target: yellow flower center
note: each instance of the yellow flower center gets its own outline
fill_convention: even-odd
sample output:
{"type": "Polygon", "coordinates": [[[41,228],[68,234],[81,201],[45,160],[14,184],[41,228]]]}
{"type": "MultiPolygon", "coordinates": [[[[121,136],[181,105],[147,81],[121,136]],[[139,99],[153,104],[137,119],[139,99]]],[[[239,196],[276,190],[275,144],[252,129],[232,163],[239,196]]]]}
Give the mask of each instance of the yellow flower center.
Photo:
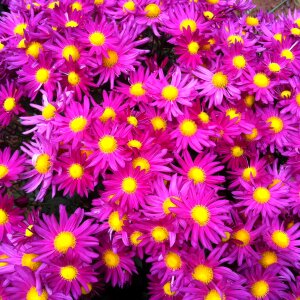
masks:
{"type": "Polygon", "coordinates": [[[267,123],[270,123],[269,126],[271,130],[275,133],[278,133],[282,131],[284,126],[282,119],[278,117],[274,116],[267,118],[267,123]]]}
{"type": "Polygon", "coordinates": [[[80,77],[79,76],[76,72],[72,71],[68,74],[68,79],[69,85],[70,83],[73,87],[74,86],[78,85],[80,81],[80,77]]]}
{"type": "Polygon", "coordinates": [[[172,85],[168,85],[163,88],[161,94],[164,99],[169,101],[173,101],[177,99],[179,93],[178,88],[172,85]]]}
{"type": "Polygon", "coordinates": [[[123,216],[121,220],[118,211],[115,211],[111,213],[109,217],[108,222],[109,225],[112,230],[118,232],[122,230],[124,223],[123,221],[126,219],[126,216],[123,216]]]}
{"type": "Polygon", "coordinates": [[[251,133],[249,134],[245,134],[245,136],[246,140],[251,141],[255,139],[258,135],[258,131],[257,128],[253,128],[251,133]]]}
{"type": "Polygon", "coordinates": [[[19,23],[21,24],[16,25],[13,31],[14,31],[14,34],[17,35],[24,36],[24,31],[26,30],[27,26],[27,24],[23,23],[19,23]]]}
{"type": "Polygon", "coordinates": [[[231,236],[232,235],[228,232],[225,232],[225,237],[222,237],[222,242],[224,242],[224,243],[230,240],[231,236]]]}
{"type": "Polygon", "coordinates": [[[287,90],[283,90],[285,91],[282,91],[280,95],[282,99],[289,99],[291,96],[291,91],[287,90]]]}
{"type": "Polygon", "coordinates": [[[261,187],[259,187],[255,189],[253,193],[253,199],[258,203],[263,204],[267,203],[270,199],[271,198],[271,194],[269,190],[267,188],[261,187]]]}
{"type": "Polygon", "coordinates": [[[282,41],[283,36],[282,35],[281,33],[278,33],[274,34],[273,38],[281,43],[282,41]]]}
{"type": "Polygon", "coordinates": [[[94,32],[93,33],[89,35],[89,40],[92,45],[97,46],[101,46],[105,43],[106,39],[105,35],[102,32],[96,31],[94,32]]]}
{"type": "Polygon", "coordinates": [[[264,88],[268,87],[270,83],[270,79],[263,73],[258,73],[254,75],[253,80],[254,83],[257,87],[264,88]]]}
{"type": "Polygon", "coordinates": [[[80,55],[78,48],[74,45],[68,45],[64,47],[62,51],[62,57],[64,58],[68,61],[70,60],[70,56],[72,58],[73,62],[79,61],[80,55]]]}
{"type": "Polygon", "coordinates": [[[69,126],[72,132],[76,133],[82,131],[86,128],[87,123],[87,119],[82,116],[78,116],[80,117],[74,118],[74,119],[70,121],[69,126]]]}
{"type": "Polygon", "coordinates": [[[103,56],[103,63],[104,67],[109,68],[110,68],[116,65],[118,61],[119,58],[117,52],[112,50],[108,50],[107,53],[108,57],[103,56]]]}
{"type": "Polygon", "coordinates": [[[192,276],[194,279],[199,281],[207,285],[208,284],[213,280],[214,276],[213,269],[209,267],[202,264],[201,264],[196,267],[195,267],[193,271],[192,276]]]}
{"type": "Polygon", "coordinates": [[[143,234],[139,231],[134,231],[130,236],[130,241],[132,245],[137,246],[139,243],[140,245],[141,240],[140,238],[142,235],[143,234]]]}
{"type": "Polygon", "coordinates": [[[251,237],[250,238],[250,233],[245,229],[241,229],[232,234],[233,239],[237,240],[242,243],[238,243],[238,246],[243,247],[247,246],[249,244],[251,237]]]}
{"type": "Polygon", "coordinates": [[[237,55],[239,56],[234,56],[232,60],[233,66],[234,66],[238,69],[242,69],[245,68],[246,64],[246,61],[244,56],[242,55],[237,55]]]}
{"type": "Polygon", "coordinates": [[[144,11],[145,11],[147,17],[150,18],[156,18],[160,15],[161,11],[160,7],[156,4],[153,3],[149,4],[145,7],[144,11]]]}
{"type": "Polygon", "coordinates": [[[258,18],[250,16],[247,16],[246,20],[246,24],[249,26],[255,27],[255,26],[259,25],[259,21],[258,18]]]}
{"type": "Polygon", "coordinates": [[[197,127],[196,123],[192,120],[186,119],[182,121],[179,127],[181,134],[184,136],[190,137],[194,135],[197,131],[197,127]]]}
{"type": "Polygon", "coordinates": [[[192,219],[202,227],[207,225],[210,219],[210,213],[207,207],[206,207],[202,205],[197,205],[191,209],[191,215],[192,219]]]}
{"type": "Polygon", "coordinates": [[[135,5],[134,1],[128,1],[124,3],[123,6],[123,11],[127,12],[126,11],[126,10],[133,11],[135,10],[135,5]]]}
{"type": "Polygon", "coordinates": [[[69,266],[61,267],[60,270],[60,276],[65,280],[70,282],[77,278],[78,272],[78,271],[76,267],[71,265],[67,265],[69,266]]]}
{"type": "Polygon", "coordinates": [[[48,4],[48,6],[49,9],[53,9],[56,7],[54,6],[59,6],[59,1],[54,1],[48,4]]]}
{"type": "Polygon", "coordinates": [[[135,193],[138,187],[136,179],[132,177],[127,177],[123,179],[122,182],[121,186],[124,193],[131,194],[135,193]]]}
{"type": "Polygon", "coordinates": [[[99,118],[101,122],[106,122],[110,119],[114,120],[116,116],[116,113],[113,108],[109,107],[106,107],[104,111],[100,117],[99,118]]]}
{"type": "Polygon", "coordinates": [[[276,73],[280,71],[281,69],[280,65],[277,63],[270,63],[268,66],[269,70],[274,73],[276,73]]]}
{"type": "Polygon", "coordinates": [[[152,236],[156,243],[161,243],[168,239],[169,238],[169,234],[166,228],[161,226],[157,226],[155,227],[154,227],[151,233],[152,236]]]}
{"type": "Polygon", "coordinates": [[[165,295],[170,296],[176,295],[175,294],[175,290],[173,293],[171,290],[171,285],[170,281],[166,283],[165,283],[163,287],[163,292],[164,290],[165,295]]]}
{"type": "Polygon", "coordinates": [[[144,88],[143,89],[143,84],[140,82],[138,82],[130,86],[130,90],[129,91],[131,95],[138,97],[145,95],[146,92],[144,88]]]}
{"type": "Polygon", "coordinates": [[[30,253],[27,253],[23,254],[21,261],[22,266],[25,266],[29,268],[33,271],[35,271],[40,267],[41,263],[42,262],[36,262],[32,260],[39,256],[36,254],[30,253]]]}
{"type": "Polygon", "coordinates": [[[110,154],[116,151],[116,150],[118,146],[116,139],[113,136],[109,135],[105,135],[99,140],[98,145],[101,152],[106,154],[110,154]]]}
{"type": "Polygon", "coordinates": [[[52,104],[48,104],[43,108],[42,112],[42,116],[43,116],[45,120],[49,120],[53,118],[54,118],[56,112],[56,108],[52,104]]]}
{"type": "Polygon", "coordinates": [[[103,253],[102,258],[102,259],[107,268],[114,268],[118,267],[119,263],[120,263],[120,259],[119,255],[115,253],[111,250],[107,250],[103,253]]]}
{"type": "Polygon", "coordinates": [[[1,42],[0,43],[0,52],[4,49],[5,45],[1,42]]]}
{"type": "Polygon", "coordinates": [[[237,111],[235,108],[229,108],[231,109],[227,109],[226,112],[226,117],[227,115],[230,119],[231,120],[235,118],[237,118],[237,122],[236,120],[237,124],[239,122],[241,118],[241,114],[238,112],[237,111]]]}
{"type": "Polygon", "coordinates": [[[72,7],[71,5],[73,12],[74,10],[81,11],[82,9],[82,4],[80,2],[76,1],[72,4],[72,7]]]}
{"type": "Polygon", "coordinates": [[[205,182],[206,176],[205,171],[201,168],[195,166],[191,168],[190,169],[188,172],[188,177],[189,179],[194,181],[194,184],[202,183],[205,182]]]}
{"type": "Polygon", "coordinates": [[[138,125],[138,121],[136,117],[132,116],[128,116],[130,117],[127,117],[127,120],[128,124],[129,124],[135,127],[138,125]]]}
{"type": "Polygon", "coordinates": [[[30,288],[26,295],[26,300],[48,300],[48,293],[43,289],[41,294],[39,296],[38,290],[37,292],[36,286],[35,288],[34,286],[30,288]]]}
{"type": "Polygon", "coordinates": [[[31,56],[35,58],[36,59],[38,58],[39,54],[43,47],[42,46],[39,42],[34,42],[30,43],[26,51],[26,54],[31,56]]]}
{"type": "Polygon", "coordinates": [[[246,181],[250,181],[251,177],[254,178],[257,176],[257,171],[255,167],[248,167],[244,169],[242,174],[242,178],[246,181]]]}
{"type": "Polygon", "coordinates": [[[140,141],[133,139],[134,140],[130,140],[127,144],[128,148],[129,147],[140,149],[142,147],[142,143],[140,141]]]}
{"type": "Polygon", "coordinates": [[[173,271],[180,269],[182,265],[182,263],[181,259],[179,255],[173,252],[169,252],[165,257],[164,260],[167,267],[173,271]]]}
{"type": "Polygon", "coordinates": [[[221,297],[217,290],[213,289],[214,290],[210,290],[208,294],[205,296],[204,300],[225,300],[224,296],[223,299],[221,297]]]}
{"type": "Polygon", "coordinates": [[[16,103],[15,98],[11,97],[7,97],[9,98],[6,98],[3,104],[3,107],[6,112],[10,112],[11,111],[16,107],[16,103]]]}
{"type": "Polygon", "coordinates": [[[290,61],[294,60],[294,55],[291,50],[287,49],[283,49],[281,53],[281,57],[283,57],[287,59],[288,60],[292,60],[290,61]]]}
{"type": "Polygon", "coordinates": [[[247,95],[244,100],[245,103],[247,107],[252,107],[254,103],[255,99],[253,95],[247,95]]]}
{"type": "Polygon", "coordinates": [[[213,12],[209,11],[204,11],[203,14],[204,17],[210,20],[214,17],[214,16],[213,12]]]}
{"type": "MultiPolygon", "coordinates": [[[[3,260],[9,258],[9,256],[5,254],[1,254],[0,256],[0,260],[3,260]]],[[[7,266],[9,264],[6,262],[0,262],[0,268],[3,267],[7,266]]]]}
{"type": "Polygon", "coordinates": [[[266,268],[276,263],[277,263],[278,259],[276,253],[272,251],[266,251],[262,253],[262,256],[260,260],[260,264],[265,268],[266,268]]]}
{"type": "Polygon", "coordinates": [[[47,83],[49,79],[50,75],[50,71],[44,68],[40,68],[39,71],[38,69],[35,75],[36,81],[41,84],[47,83]]]}
{"type": "Polygon", "coordinates": [[[228,44],[234,44],[238,42],[239,43],[243,43],[244,41],[242,37],[238,35],[230,35],[227,39],[228,44]]]}
{"type": "Polygon", "coordinates": [[[84,174],[84,168],[82,167],[83,166],[77,163],[75,163],[73,164],[69,167],[68,172],[71,178],[74,179],[81,179],[84,174]]]}
{"type": "Polygon", "coordinates": [[[140,167],[141,170],[145,170],[147,173],[150,169],[150,164],[148,160],[142,157],[138,157],[133,160],[132,164],[134,168],[140,167]]]}
{"type": "Polygon", "coordinates": [[[73,20],[69,20],[71,21],[66,22],[65,26],[66,28],[71,27],[69,28],[74,28],[78,27],[79,24],[75,21],[73,20]]]}
{"type": "Polygon", "coordinates": [[[296,24],[300,29],[300,18],[296,18],[298,19],[294,20],[294,24],[296,24]]]}
{"type": "Polygon", "coordinates": [[[0,164],[0,179],[3,179],[9,172],[9,170],[7,166],[6,165],[0,164]]]}
{"type": "Polygon", "coordinates": [[[67,252],[70,248],[74,249],[76,245],[76,239],[73,233],[68,231],[63,231],[56,235],[56,236],[53,243],[54,243],[54,247],[56,251],[63,254],[67,253],[67,252]]]}
{"type": "Polygon", "coordinates": [[[274,244],[280,248],[284,248],[283,249],[288,247],[290,243],[290,239],[287,233],[283,231],[279,230],[275,230],[272,235],[272,237],[271,237],[274,244]]]}
{"type": "Polygon", "coordinates": [[[81,290],[82,295],[87,295],[91,292],[92,288],[92,286],[89,282],[87,285],[88,286],[88,290],[86,290],[82,285],[81,290]]]}
{"type": "Polygon", "coordinates": [[[162,206],[164,213],[167,215],[171,213],[170,208],[175,207],[177,206],[172,202],[170,198],[169,197],[163,202],[162,206]]]}
{"type": "Polygon", "coordinates": [[[269,286],[267,282],[263,280],[262,280],[255,282],[251,287],[251,294],[258,299],[264,298],[267,295],[269,291],[269,286]]]}
{"type": "Polygon", "coordinates": [[[244,150],[239,146],[233,146],[231,149],[231,153],[233,157],[237,158],[242,156],[244,154],[244,150]]]}
{"type": "Polygon", "coordinates": [[[155,117],[151,119],[151,123],[155,131],[162,130],[164,131],[165,130],[167,126],[166,122],[162,117],[158,116],[155,117]]]}
{"type": "Polygon", "coordinates": [[[275,178],[272,180],[272,183],[268,185],[268,187],[269,189],[273,187],[279,183],[283,182],[279,179],[275,178]]]}
{"type": "Polygon", "coordinates": [[[210,119],[209,115],[205,112],[202,111],[202,113],[201,111],[199,115],[198,113],[198,117],[201,122],[205,124],[209,123],[210,119]]]}
{"type": "Polygon", "coordinates": [[[97,5],[102,5],[104,2],[104,0],[94,0],[94,4],[97,5]]]}
{"type": "Polygon", "coordinates": [[[188,46],[188,50],[191,55],[194,55],[198,53],[200,47],[198,43],[193,41],[189,43],[188,46]]]}
{"type": "Polygon", "coordinates": [[[296,102],[299,107],[300,105],[300,94],[299,92],[296,96],[296,102]]]}
{"type": "Polygon", "coordinates": [[[206,0],[207,3],[212,4],[214,5],[219,3],[220,0],[206,0]]]}
{"type": "Polygon", "coordinates": [[[4,210],[0,208],[0,225],[6,225],[4,224],[8,223],[9,219],[9,217],[8,213],[4,210]]]}
{"type": "Polygon", "coordinates": [[[32,232],[33,225],[28,225],[28,226],[25,231],[25,236],[28,237],[32,237],[33,235],[33,230],[32,232]]]}
{"type": "Polygon", "coordinates": [[[227,87],[228,83],[228,79],[227,75],[226,75],[222,72],[216,72],[212,77],[212,83],[215,88],[223,88],[227,87]]]}
{"type": "Polygon", "coordinates": [[[195,32],[197,29],[197,23],[192,19],[184,19],[180,24],[180,30],[183,31],[183,29],[184,29],[188,30],[186,29],[190,28],[191,32],[195,32]]]}

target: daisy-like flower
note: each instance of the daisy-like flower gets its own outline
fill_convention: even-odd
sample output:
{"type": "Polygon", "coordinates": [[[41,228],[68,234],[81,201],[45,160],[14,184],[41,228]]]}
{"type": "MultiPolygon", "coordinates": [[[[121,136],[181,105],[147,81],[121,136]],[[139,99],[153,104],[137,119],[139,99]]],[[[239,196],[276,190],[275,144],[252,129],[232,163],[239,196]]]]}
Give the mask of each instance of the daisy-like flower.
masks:
{"type": "Polygon", "coordinates": [[[54,176],[52,184],[57,186],[58,190],[63,190],[63,195],[67,195],[73,196],[75,192],[82,196],[88,197],[88,192],[93,190],[96,183],[96,180],[94,176],[93,168],[88,166],[87,155],[77,150],[66,152],[58,157],[57,165],[58,173],[54,176]]]}
{"type": "Polygon", "coordinates": [[[163,70],[161,68],[158,72],[158,79],[153,76],[149,80],[146,87],[149,92],[149,95],[154,98],[154,100],[151,105],[163,110],[169,121],[172,117],[177,117],[182,114],[183,116],[182,107],[186,106],[188,107],[192,106],[191,101],[196,95],[196,89],[195,89],[197,81],[193,79],[188,75],[182,75],[181,71],[179,67],[176,68],[166,76],[163,74],[163,70]],[[170,76],[172,81],[169,83],[170,76]]]}
{"type": "Polygon", "coordinates": [[[43,213],[43,220],[41,219],[34,226],[34,231],[36,238],[32,243],[32,247],[31,251],[39,256],[39,261],[46,262],[48,263],[53,257],[60,256],[67,254],[76,254],[83,261],[89,263],[99,255],[95,253],[94,249],[98,244],[98,240],[94,235],[99,232],[97,224],[93,224],[93,220],[90,219],[83,221],[84,215],[84,209],[79,208],[69,217],[68,217],[65,206],[60,205],[59,210],[59,223],[56,219],[54,215],[48,216],[43,213]]]}
{"type": "Polygon", "coordinates": [[[230,216],[228,215],[229,207],[229,201],[218,198],[213,189],[207,188],[197,189],[197,190],[190,187],[189,191],[185,197],[178,200],[173,198],[172,202],[177,206],[173,207],[170,207],[170,211],[175,213],[177,218],[182,220],[180,223],[184,231],[184,237],[186,241],[190,241],[192,246],[196,249],[200,244],[207,249],[212,249],[212,244],[218,244],[225,235],[225,231],[230,231],[230,228],[225,225],[226,222],[230,221],[230,216]]]}
{"type": "Polygon", "coordinates": [[[20,11],[18,13],[12,12],[13,13],[4,12],[1,17],[1,21],[0,26],[1,30],[0,31],[1,36],[4,36],[3,35],[7,37],[12,36],[19,37],[23,37],[26,30],[28,26],[28,20],[26,14],[21,14],[20,11]]]}
{"type": "Polygon", "coordinates": [[[12,153],[10,148],[6,147],[3,151],[0,148],[0,187],[4,186],[9,187],[11,186],[13,182],[19,180],[20,177],[22,173],[25,169],[24,164],[26,158],[24,154],[20,155],[18,151],[16,151],[12,153]]]}

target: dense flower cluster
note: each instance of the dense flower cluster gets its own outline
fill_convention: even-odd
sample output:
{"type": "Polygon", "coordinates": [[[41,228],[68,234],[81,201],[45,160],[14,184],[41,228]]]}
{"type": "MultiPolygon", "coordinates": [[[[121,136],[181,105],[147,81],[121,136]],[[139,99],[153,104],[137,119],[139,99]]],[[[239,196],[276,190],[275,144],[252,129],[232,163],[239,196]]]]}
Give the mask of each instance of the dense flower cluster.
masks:
{"type": "Polygon", "coordinates": [[[0,300],[45,300],[90,298],[103,290],[106,283],[124,288],[138,272],[136,262],[141,260],[150,265],[148,290],[150,299],[195,300],[300,299],[300,92],[300,13],[278,16],[261,12],[249,13],[254,7],[250,0],[58,0],[8,0],[9,12],[2,12],[0,23],[0,138],[16,123],[23,140],[18,146],[0,148],[0,300]],[[64,205],[58,205],[56,215],[43,212],[45,200],[58,197],[71,199],[79,197],[85,205],[68,214],[64,205]]]}

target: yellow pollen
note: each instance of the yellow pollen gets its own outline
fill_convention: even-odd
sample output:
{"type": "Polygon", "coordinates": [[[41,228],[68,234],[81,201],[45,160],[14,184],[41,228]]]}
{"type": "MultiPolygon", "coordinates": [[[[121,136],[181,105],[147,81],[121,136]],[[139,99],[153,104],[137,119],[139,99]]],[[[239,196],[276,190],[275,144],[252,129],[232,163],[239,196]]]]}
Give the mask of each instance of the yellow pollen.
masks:
{"type": "Polygon", "coordinates": [[[234,56],[232,60],[233,66],[234,66],[238,69],[242,69],[245,68],[246,64],[246,61],[244,56],[242,55],[237,55],[239,56],[234,56]]]}
{"type": "Polygon", "coordinates": [[[76,1],[72,4],[72,7],[71,5],[73,12],[74,10],[81,11],[82,9],[82,4],[80,2],[76,1]]]}
{"type": "Polygon", "coordinates": [[[142,234],[140,231],[134,231],[130,236],[130,240],[131,244],[135,246],[139,245],[141,241],[140,236],[141,238],[142,234]]]}
{"type": "Polygon", "coordinates": [[[204,17],[210,20],[214,17],[214,14],[210,11],[204,11],[203,14],[204,17]]]}
{"type": "Polygon", "coordinates": [[[137,118],[133,116],[129,116],[128,118],[127,116],[127,120],[128,124],[133,125],[131,126],[137,127],[138,123],[138,122],[137,118]]]}
{"type": "Polygon", "coordinates": [[[278,259],[276,253],[272,251],[266,251],[262,253],[262,256],[259,262],[265,268],[266,268],[276,263],[277,263],[278,259]]]}
{"type": "Polygon", "coordinates": [[[210,213],[207,207],[206,207],[202,205],[197,205],[191,209],[191,215],[192,219],[202,227],[207,225],[210,219],[210,213]]]}
{"type": "Polygon", "coordinates": [[[268,187],[269,189],[273,187],[279,183],[283,182],[279,179],[275,178],[272,180],[272,183],[268,185],[268,187]]]}
{"type": "Polygon", "coordinates": [[[182,265],[182,263],[181,259],[179,255],[173,252],[169,252],[165,257],[164,260],[167,267],[173,271],[180,269],[182,265]]]}
{"type": "Polygon", "coordinates": [[[248,167],[244,169],[242,174],[242,178],[246,181],[250,181],[251,178],[255,178],[257,175],[257,171],[255,167],[248,167]]]}
{"type": "Polygon", "coordinates": [[[49,79],[50,75],[50,71],[44,68],[39,68],[41,69],[38,69],[35,75],[36,81],[41,84],[47,83],[49,79]]]}
{"type": "Polygon", "coordinates": [[[281,53],[281,57],[283,57],[287,59],[288,60],[292,60],[290,61],[294,60],[294,55],[291,50],[287,49],[283,49],[281,53]]]}
{"type": "Polygon", "coordinates": [[[161,226],[157,226],[155,227],[154,227],[151,233],[152,236],[156,243],[161,243],[165,241],[169,238],[169,234],[166,228],[161,226]]]}
{"type": "Polygon", "coordinates": [[[282,91],[280,95],[282,99],[289,99],[291,96],[291,91],[287,90],[283,90],[285,91],[282,91]]]}
{"type": "Polygon", "coordinates": [[[103,4],[105,0],[94,0],[94,4],[97,5],[102,5],[103,4]]]}
{"type": "Polygon", "coordinates": [[[74,86],[78,85],[80,81],[80,77],[79,76],[76,72],[72,71],[68,74],[68,82],[73,86],[74,86]]]}
{"type": "Polygon", "coordinates": [[[106,154],[110,154],[116,151],[116,150],[118,146],[116,139],[113,136],[109,135],[105,135],[99,140],[98,145],[101,152],[106,154]]]}
{"type": "Polygon", "coordinates": [[[151,123],[153,127],[153,128],[155,131],[162,130],[164,131],[165,130],[167,126],[166,122],[162,117],[158,116],[155,117],[151,119],[151,123]]]}
{"type": "Polygon", "coordinates": [[[225,232],[225,237],[222,238],[222,242],[224,242],[224,243],[230,240],[231,236],[232,235],[228,232],[225,232]]]}
{"type": "Polygon", "coordinates": [[[69,20],[71,21],[66,22],[65,27],[68,28],[69,27],[74,28],[78,27],[79,24],[75,21],[73,20],[69,20]]]}
{"type": "Polygon", "coordinates": [[[140,149],[142,147],[142,143],[140,141],[136,140],[132,139],[134,140],[130,140],[127,144],[128,147],[140,149]]]}
{"type": "Polygon", "coordinates": [[[25,231],[25,236],[28,237],[32,237],[33,235],[33,230],[32,232],[33,225],[32,224],[28,226],[25,231]]]}
{"type": "Polygon", "coordinates": [[[39,155],[36,160],[35,167],[36,171],[41,174],[46,174],[49,170],[51,166],[50,157],[48,154],[44,153],[39,155]]]}
{"type": "Polygon", "coordinates": [[[194,55],[198,53],[200,47],[198,43],[193,41],[189,43],[188,46],[188,50],[191,55],[194,55]]]}
{"type": "Polygon", "coordinates": [[[195,166],[193,168],[192,166],[188,172],[188,177],[189,179],[194,181],[194,184],[202,183],[205,182],[206,176],[205,172],[202,168],[195,166]]]}
{"type": "Polygon", "coordinates": [[[228,44],[243,43],[244,41],[242,37],[238,35],[230,35],[227,39],[228,44]]]}
{"type": "Polygon", "coordinates": [[[0,179],[3,179],[9,172],[9,170],[7,166],[3,164],[0,164],[0,179]]]}
{"type": "Polygon", "coordinates": [[[217,72],[212,76],[212,80],[211,81],[214,87],[217,88],[223,88],[227,87],[228,83],[228,79],[227,75],[226,75],[222,72],[217,72]]]}
{"type": "Polygon", "coordinates": [[[138,97],[145,95],[146,92],[144,88],[143,89],[143,84],[140,82],[138,82],[134,84],[130,86],[130,87],[129,91],[131,95],[138,97]]]}
{"type": "Polygon", "coordinates": [[[108,222],[109,225],[112,230],[118,232],[122,230],[124,223],[123,221],[126,219],[126,216],[123,216],[121,220],[118,211],[115,211],[111,213],[109,217],[108,222]]]}
{"type": "Polygon", "coordinates": [[[102,259],[106,267],[110,268],[110,269],[118,267],[119,263],[120,263],[120,259],[119,255],[115,253],[111,250],[107,250],[103,253],[102,258],[102,259]]]}
{"type": "Polygon", "coordinates": [[[80,59],[80,54],[78,48],[74,45],[68,45],[64,47],[62,51],[62,57],[66,59],[69,62],[71,57],[74,63],[75,62],[80,59]]]}
{"type": "Polygon", "coordinates": [[[256,202],[260,204],[264,204],[268,202],[270,200],[271,196],[271,195],[270,191],[266,188],[262,187],[259,187],[255,189],[253,193],[253,198],[256,202]]]}
{"type": "Polygon", "coordinates": [[[237,158],[242,156],[244,154],[244,150],[239,146],[233,146],[231,149],[231,153],[233,157],[237,158]]]}
{"type": "Polygon", "coordinates": [[[258,18],[250,16],[247,16],[246,20],[246,24],[249,26],[255,27],[255,26],[259,25],[259,21],[258,18]]]}
{"type": "Polygon", "coordinates": [[[48,4],[48,6],[49,9],[53,9],[56,7],[54,6],[59,6],[59,1],[54,1],[48,4]]]}
{"type": "Polygon", "coordinates": [[[42,112],[42,116],[43,116],[45,120],[49,120],[53,118],[54,118],[56,112],[56,108],[52,104],[48,104],[43,108],[42,112]]]}
{"type": "Polygon", "coordinates": [[[193,271],[192,276],[194,279],[199,281],[207,285],[208,284],[213,280],[214,276],[213,269],[209,267],[202,264],[201,264],[196,267],[195,267],[193,271]]]}
{"type": "Polygon", "coordinates": [[[300,105],[300,94],[299,92],[296,96],[296,102],[299,107],[300,105]]]}
{"type": "Polygon", "coordinates": [[[72,179],[81,179],[84,174],[84,168],[82,167],[83,166],[77,163],[75,163],[71,165],[68,170],[69,174],[72,179]]]}
{"type": "Polygon", "coordinates": [[[78,271],[76,267],[71,265],[67,265],[69,266],[61,267],[60,270],[60,276],[65,280],[70,282],[77,278],[78,272],[78,271]]]}
{"type": "Polygon", "coordinates": [[[16,103],[15,98],[11,97],[7,97],[9,98],[6,98],[3,104],[3,107],[6,112],[10,112],[11,111],[16,107],[16,103]]]}
{"type": "MultiPolygon", "coordinates": [[[[0,256],[0,260],[3,260],[9,258],[9,256],[5,254],[1,254],[0,256]]],[[[6,262],[0,262],[0,268],[3,267],[7,266],[9,264],[6,262]]]]}
{"type": "Polygon", "coordinates": [[[36,59],[37,59],[43,47],[42,46],[39,42],[32,42],[32,44],[31,42],[26,50],[26,54],[31,56],[35,58],[36,59]]]}
{"type": "Polygon", "coordinates": [[[124,3],[123,6],[123,11],[126,12],[126,10],[133,11],[135,10],[135,5],[134,1],[128,1],[124,3]]]}
{"type": "Polygon", "coordinates": [[[288,247],[290,243],[290,239],[287,233],[283,231],[279,230],[275,230],[272,235],[271,237],[274,244],[280,248],[282,248],[284,249],[288,247]]]}
{"type": "Polygon", "coordinates": [[[275,133],[278,133],[282,131],[284,126],[282,119],[278,117],[274,116],[267,118],[267,123],[269,123],[269,126],[271,130],[275,133]]]}
{"type": "Polygon", "coordinates": [[[296,24],[300,29],[300,18],[296,18],[298,19],[294,20],[294,24],[296,24]]]}
{"type": "Polygon", "coordinates": [[[156,4],[153,3],[149,4],[145,7],[144,12],[145,12],[147,17],[150,18],[156,18],[160,15],[161,11],[160,7],[156,4]]]}
{"type": "Polygon", "coordinates": [[[124,193],[131,194],[135,193],[138,187],[138,185],[136,179],[132,177],[127,177],[123,179],[122,182],[121,186],[124,193]]]}
{"type": "Polygon", "coordinates": [[[87,123],[87,119],[85,117],[81,116],[77,117],[70,121],[69,126],[72,132],[76,133],[82,131],[86,128],[87,123]]]}
{"type": "Polygon", "coordinates": [[[219,3],[220,0],[206,0],[207,3],[212,4],[214,5],[219,3]]]}
{"type": "Polygon", "coordinates": [[[237,109],[231,108],[229,109],[227,109],[226,112],[226,117],[227,115],[230,119],[231,120],[235,118],[237,118],[237,123],[239,122],[241,118],[241,114],[240,113],[235,110],[237,109]]]}
{"type": "Polygon", "coordinates": [[[145,170],[147,173],[150,169],[150,164],[148,160],[142,157],[139,157],[135,158],[132,162],[133,167],[135,168],[139,167],[141,171],[142,170],[145,170]]]}
{"type": "Polygon", "coordinates": [[[26,300],[48,300],[48,293],[43,289],[41,294],[39,296],[39,294],[35,286],[31,287],[28,291],[26,295],[26,300]]]}
{"type": "Polygon", "coordinates": [[[238,246],[243,247],[247,246],[249,243],[251,238],[249,232],[245,229],[241,229],[232,234],[232,238],[242,243],[238,243],[238,246]]]}
{"type": "Polygon", "coordinates": [[[205,124],[209,123],[210,119],[209,115],[205,112],[203,110],[202,113],[201,111],[199,115],[198,113],[198,117],[201,122],[205,124]]]}
{"type": "Polygon", "coordinates": [[[179,93],[178,88],[172,85],[168,85],[163,88],[161,94],[164,99],[169,101],[173,101],[177,99],[179,93]]]}
{"type": "Polygon", "coordinates": [[[68,231],[63,231],[56,235],[56,236],[53,242],[55,250],[63,254],[67,253],[67,252],[70,248],[74,249],[76,245],[76,239],[73,233],[68,231]]]}
{"type": "Polygon", "coordinates": [[[268,293],[269,291],[269,286],[267,282],[263,280],[262,280],[255,282],[251,287],[251,293],[255,298],[260,299],[264,298],[268,293]]]}
{"type": "Polygon", "coordinates": [[[258,131],[257,128],[253,128],[251,134],[245,134],[245,136],[246,140],[251,141],[255,139],[258,135],[258,131]]]}
{"type": "Polygon", "coordinates": [[[254,75],[253,79],[253,83],[258,87],[262,88],[266,88],[268,87],[270,83],[270,79],[263,73],[258,73],[254,75]]]}
{"type": "Polygon", "coordinates": [[[22,266],[25,266],[29,268],[33,271],[35,271],[40,267],[41,263],[42,262],[36,262],[32,260],[39,256],[36,254],[30,253],[27,253],[23,254],[21,261],[22,266]]]}
{"type": "Polygon", "coordinates": [[[171,289],[171,285],[170,281],[166,283],[163,285],[163,290],[165,294],[165,295],[170,296],[171,296],[175,295],[175,291],[172,292],[171,289]]]}
{"type": "Polygon", "coordinates": [[[7,224],[9,220],[9,216],[8,213],[4,210],[0,208],[0,224],[1,226],[6,224],[6,222],[7,224]]]}
{"type": "Polygon", "coordinates": [[[1,42],[0,43],[0,52],[4,49],[5,45],[1,42]]]}
{"type": "Polygon", "coordinates": [[[103,63],[104,67],[109,68],[110,68],[116,65],[118,61],[118,56],[117,52],[112,50],[108,50],[107,53],[108,57],[103,56],[103,63]]]}
{"type": "Polygon", "coordinates": [[[91,292],[92,288],[92,286],[89,282],[87,285],[88,286],[88,290],[86,290],[82,285],[81,290],[82,295],[87,295],[91,292]]]}
{"type": "Polygon", "coordinates": [[[223,299],[218,292],[217,290],[213,289],[214,290],[210,290],[209,293],[205,296],[204,300],[225,300],[224,296],[223,299]]]}
{"type": "Polygon", "coordinates": [[[18,24],[16,27],[15,25],[14,31],[13,29],[15,35],[25,36],[24,35],[24,31],[26,30],[27,26],[27,24],[23,23],[18,24]]]}
{"type": "Polygon", "coordinates": [[[283,36],[282,35],[281,33],[278,33],[274,34],[273,38],[281,43],[282,41],[283,36]]]}
{"type": "Polygon", "coordinates": [[[180,131],[183,136],[190,137],[194,135],[197,131],[197,126],[195,122],[192,120],[186,119],[182,121],[179,127],[180,131]]]}
{"type": "Polygon", "coordinates": [[[197,29],[197,23],[192,19],[186,19],[184,20],[180,23],[180,29],[182,32],[184,28],[185,29],[188,30],[186,29],[190,28],[191,32],[195,32],[197,29]]]}
{"type": "Polygon", "coordinates": [[[175,207],[177,206],[172,202],[170,198],[169,197],[163,202],[162,206],[164,213],[167,215],[171,213],[170,208],[175,207]]]}
{"type": "Polygon", "coordinates": [[[254,103],[255,99],[253,95],[247,95],[244,100],[245,103],[247,107],[252,107],[254,103]]]}
{"type": "Polygon", "coordinates": [[[101,46],[105,43],[106,39],[105,35],[102,32],[96,31],[94,32],[93,33],[89,35],[89,40],[92,45],[97,46],[101,46]]]}
{"type": "Polygon", "coordinates": [[[106,122],[110,119],[114,120],[116,118],[116,114],[115,110],[111,107],[106,107],[104,111],[100,117],[99,118],[101,122],[106,122]]]}

